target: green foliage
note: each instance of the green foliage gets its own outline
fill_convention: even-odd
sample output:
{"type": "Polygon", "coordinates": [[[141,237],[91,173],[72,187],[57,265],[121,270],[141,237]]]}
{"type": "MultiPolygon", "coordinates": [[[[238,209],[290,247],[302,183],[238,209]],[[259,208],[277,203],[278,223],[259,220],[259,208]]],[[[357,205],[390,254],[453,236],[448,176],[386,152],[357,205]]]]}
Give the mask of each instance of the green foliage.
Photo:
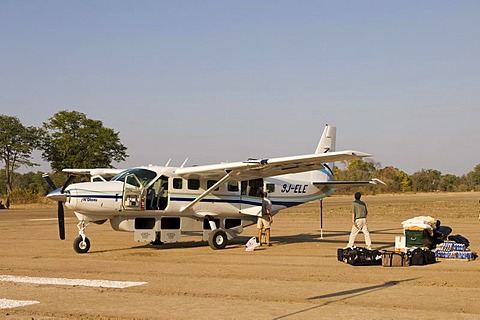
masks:
{"type": "Polygon", "coordinates": [[[17,117],[4,115],[0,115],[0,160],[5,164],[5,170],[3,171],[5,179],[5,185],[3,190],[6,190],[7,197],[6,204],[8,208],[10,201],[10,196],[13,190],[13,175],[16,169],[23,165],[29,167],[37,165],[31,161],[31,154],[33,150],[39,146],[39,140],[40,130],[34,127],[25,127],[17,117]]]}
{"type": "Polygon", "coordinates": [[[88,119],[85,114],[75,111],[70,111],[64,110],[57,113],[43,124],[44,133],[42,149],[43,149],[42,157],[51,164],[52,169],[59,171],[65,168],[111,168],[112,161],[120,162],[125,160],[128,156],[126,153],[126,147],[120,143],[119,134],[112,129],[104,127],[102,121],[88,119]]]}
{"type": "Polygon", "coordinates": [[[441,177],[439,188],[442,191],[452,192],[457,190],[458,181],[461,179],[456,176],[451,174],[447,174],[442,176],[441,177]]]}
{"type": "Polygon", "coordinates": [[[386,183],[386,186],[376,186],[376,188],[379,188],[381,192],[387,192],[391,193],[411,191],[412,186],[412,182],[409,175],[395,167],[388,166],[377,171],[374,176],[379,179],[386,183]]]}
{"type": "Polygon", "coordinates": [[[348,169],[348,176],[350,180],[364,180],[364,181],[372,179],[372,174],[377,170],[378,164],[373,161],[369,160],[360,160],[354,159],[349,162],[348,169]]]}
{"type": "Polygon", "coordinates": [[[477,164],[472,171],[469,172],[465,177],[465,182],[468,187],[469,191],[470,190],[480,191],[480,164],[477,164]]]}
{"type": "Polygon", "coordinates": [[[0,115],[0,158],[9,169],[18,169],[21,165],[30,166],[36,165],[30,161],[32,152],[39,144],[39,129],[32,127],[25,127],[17,117],[4,115],[0,115]]]}
{"type": "Polygon", "coordinates": [[[412,190],[419,192],[429,192],[436,191],[440,190],[441,172],[437,170],[431,169],[422,169],[421,171],[417,171],[411,176],[412,182],[412,190]]]}
{"type": "Polygon", "coordinates": [[[340,181],[365,181],[376,177],[386,183],[386,186],[380,185],[373,187],[362,187],[364,188],[353,187],[337,189],[337,192],[347,194],[360,190],[367,194],[374,192],[385,193],[408,192],[412,191],[417,192],[429,192],[442,191],[449,192],[468,191],[472,190],[476,191],[480,191],[480,163],[470,172],[466,175],[460,177],[450,174],[442,175],[440,171],[432,169],[423,169],[410,175],[394,167],[388,166],[381,169],[379,164],[373,161],[355,160],[351,160],[353,161],[340,163],[340,166],[335,167],[334,172],[335,180],[340,181]]]}

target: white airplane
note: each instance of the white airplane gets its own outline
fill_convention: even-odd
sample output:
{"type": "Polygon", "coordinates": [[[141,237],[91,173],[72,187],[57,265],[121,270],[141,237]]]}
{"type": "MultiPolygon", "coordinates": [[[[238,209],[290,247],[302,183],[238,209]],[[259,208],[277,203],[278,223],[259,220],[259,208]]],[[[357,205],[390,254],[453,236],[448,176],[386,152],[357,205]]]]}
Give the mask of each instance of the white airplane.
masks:
{"type": "Polygon", "coordinates": [[[364,185],[384,183],[377,179],[369,181],[334,181],[333,172],[333,162],[364,158],[372,155],[356,151],[335,151],[336,128],[327,124],[314,154],[274,158],[251,159],[241,162],[225,163],[187,167],[153,166],[138,167],[125,170],[111,169],[63,169],[71,175],[62,188],[57,189],[49,177],[44,177],[54,190],[46,196],[58,202],[58,217],[60,238],[65,240],[64,213],[64,205],[73,211],[78,219],[79,236],[74,240],[74,248],[77,253],[87,253],[91,244],[85,233],[86,228],[91,222],[101,224],[109,220],[113,230],[134,232],[134,240],[141,242],[150,242],[154,244],[179,242],[182,234],[203,234],[203,240],[208,242],[212,249],[223,249],[228,241],[242,233],[243,229],[256,223],[257,217],[261,215],[262,191],[266,190],[272,203],[271,212],[273,216],[282,209],[329,196],[333,193],[335,187],[345,185],[364,185]],[[70,184],[76,174],[90,174],[91,182],[70,184]]]}

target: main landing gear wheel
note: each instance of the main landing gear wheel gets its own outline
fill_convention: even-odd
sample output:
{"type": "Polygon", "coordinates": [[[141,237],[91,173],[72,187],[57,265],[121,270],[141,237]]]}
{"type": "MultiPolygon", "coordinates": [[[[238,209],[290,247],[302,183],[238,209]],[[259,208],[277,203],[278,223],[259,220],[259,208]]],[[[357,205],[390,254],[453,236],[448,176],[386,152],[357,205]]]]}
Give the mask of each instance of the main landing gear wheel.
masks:
{"type": "Polygon", "coordinates": [[[89,251],[90,247],[90,241],[86,236],[84,241],[82,237],[82,236],[78,236],[74,241],[73,243],[73,247],[76,252],[80,254],[86,253],[89,251]]]}
{"type": "Polygon", "coordinates": [[[228,240],[227,235],[225,231],[221,229],[215,229],[209,234],[209,238],[208,242],[211,248],[216,250],[217,249],[223,249],[226,247],[227,241],[228,240]]]}

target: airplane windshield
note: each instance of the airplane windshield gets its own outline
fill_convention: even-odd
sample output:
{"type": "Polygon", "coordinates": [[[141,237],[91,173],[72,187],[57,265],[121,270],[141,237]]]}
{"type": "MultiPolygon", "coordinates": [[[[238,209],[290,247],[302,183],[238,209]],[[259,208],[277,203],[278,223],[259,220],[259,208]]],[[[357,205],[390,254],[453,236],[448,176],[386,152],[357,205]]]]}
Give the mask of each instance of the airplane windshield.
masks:
{"type": "Polygon", "coordinates": [[[111,181],[124,181],[126,176],[132,174],[134,174],[141,182],[143,186],[147,186],[156,176],[156,173],[150,170],[139,168],[134,168],[122,172],[111,179],[111,181]]]}

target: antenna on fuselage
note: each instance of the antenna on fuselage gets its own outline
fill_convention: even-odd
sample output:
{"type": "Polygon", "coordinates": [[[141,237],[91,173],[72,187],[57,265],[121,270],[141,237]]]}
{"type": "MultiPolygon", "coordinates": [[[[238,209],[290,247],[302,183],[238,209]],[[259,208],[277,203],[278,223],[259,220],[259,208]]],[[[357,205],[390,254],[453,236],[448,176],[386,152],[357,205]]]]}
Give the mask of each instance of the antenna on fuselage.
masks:
{"type": "Polygon", "coordinates": [[[171,161],[171,159],[169,159],[165,165],[165,167],[168,167],[171,161]]]}
{"type": "Polygon", "coordinates": [[[180,167],[181,168],[183,168],[187,162],[189,158],[187,157],[180,167]]]}

